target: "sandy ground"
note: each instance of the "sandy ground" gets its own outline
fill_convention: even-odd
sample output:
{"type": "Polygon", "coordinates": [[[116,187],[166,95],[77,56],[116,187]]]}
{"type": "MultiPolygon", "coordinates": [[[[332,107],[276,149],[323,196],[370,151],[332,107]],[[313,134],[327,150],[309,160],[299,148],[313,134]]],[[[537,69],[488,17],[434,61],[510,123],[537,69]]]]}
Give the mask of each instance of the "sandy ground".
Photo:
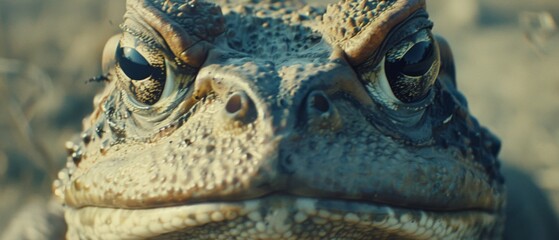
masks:
{"type": "MultiPolygon", "coordinates": [[[[101,87],[95,84],[84,84],[85,80],[100,73],[100,54],[105,41],[113,34],[117,33],[124,7],[124,1],[98,0],[94,1],[50,0],[0,0],[0,133],[0,231],[5,225],[7,220],[18,208],[31,199],[48,196],[51,180],[64,162],[64,142],[81,129],[81,120],[91,109],[92,97],[101,87]]],[[[459,85],[469,100],[471,109],[481,122],[495,132],[503,140],[502,159],[508,164],[515,165],[532,175],[547,193],[557,209],[559,209],[559,74],[559,34],[548,34],[534,26],[527,28],[519,23],[519,16],[529,16],[533,12],[547,11],[555,20],[559,20],[559,3],[555,0],[535,0],[531,1],[513,0],[433,0],[427,2],[436,25],[434,31],[447,38],[455,52],[459,85]]]]}

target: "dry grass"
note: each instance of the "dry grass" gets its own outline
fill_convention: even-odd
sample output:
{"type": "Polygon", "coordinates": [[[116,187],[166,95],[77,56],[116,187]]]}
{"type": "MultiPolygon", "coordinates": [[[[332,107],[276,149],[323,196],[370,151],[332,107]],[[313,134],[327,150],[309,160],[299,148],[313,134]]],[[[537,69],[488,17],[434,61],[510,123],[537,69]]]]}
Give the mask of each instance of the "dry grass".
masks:
{"type": "Polygon", "coordinates": [[[0,130],[2,134],[0,138],[0,204],[0,230],[6,223],[7,217],[35,195],[48,196],[52,178],[65,162],[63,144],[81,129],[81,118],[91,111],[93,95],[101,88],[95,84],[84,84],[85,80],[99,73],[100,69],[100,56],[105,40],[118,31],[117,24],[121,22],[124,2],[114,1],[113,6],[109,5],[110,1],[30,0],[11,1],[0,0],[0,113],[0,130]]]}

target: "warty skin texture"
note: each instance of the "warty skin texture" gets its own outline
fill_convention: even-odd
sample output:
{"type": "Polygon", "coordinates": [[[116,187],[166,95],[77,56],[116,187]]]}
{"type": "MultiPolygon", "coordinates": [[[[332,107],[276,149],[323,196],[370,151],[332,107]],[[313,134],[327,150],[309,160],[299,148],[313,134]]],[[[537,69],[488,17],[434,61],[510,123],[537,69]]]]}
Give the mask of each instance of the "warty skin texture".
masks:
{"type": "Polygon", "coordinates": [[[55,195],[64,203],[69,239],[146,238],[177,239],[400,239],[464,239],[499,238],[503,224],[504,188],[497,160],[499,142],[470,115],[464,98],[456,89],[452,59],[447,44],[441,39],[434,41],[437,57],[422,78],[436,78],[427,95],[412,104],[399,101],[386,86],[386,53],[414,36],[430,32],[424,1],[344,1],[321,10],[293,2],[264,1],[241,5],[224,1],[217,5],[201,1],[150,1],[128,0],[121,35],[107,45],[104,67],[109,73],[106,89],[94,99],[95,110],[84,122],[84,130],[79,139],[68,144],[69,161],[53,185],[55,195]],[[155,70],[147,79],[133,80],[123,56],[118,55],[118,48],[136,49],[155,70]]]}

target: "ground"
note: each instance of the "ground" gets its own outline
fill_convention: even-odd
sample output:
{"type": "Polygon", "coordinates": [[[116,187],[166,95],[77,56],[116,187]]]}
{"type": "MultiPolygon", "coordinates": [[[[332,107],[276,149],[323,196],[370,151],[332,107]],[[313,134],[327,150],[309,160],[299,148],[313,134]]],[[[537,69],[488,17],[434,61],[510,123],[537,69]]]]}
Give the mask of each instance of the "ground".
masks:
{"type": "MultiPolygon", "coordinates": [[[[12,214],[29,201],[49,195],[51,180],[65,161],[64,142],[81,129],[81,119],[91,111],[93,95],[102,87],[97,83],[84,84],[87,79],[100,73],[100,57],[103,45],[110,36],[118,32],[124,8],[124,1],[22,0],[18,1],[0,0],[0,132],[0,231],[5,227],[12,214]]],[[[429,0],[428,4],[435,24],[435,32],[445,37],[450,43],[455,53],[459,86],[468,98],[471,110],[481,123],[493,130],[503,141],[501,157],[506,164],[515,166],[530,174],[547,193],[555,208],[559,211],[559,120],[559,76],[556,65],[559,61],[559,34],[547,36],[545,32],[519,23],[519,17],[544,10],[559,22],[559,2],[552,0],[523,1],[519,0],[429,0]]]]}

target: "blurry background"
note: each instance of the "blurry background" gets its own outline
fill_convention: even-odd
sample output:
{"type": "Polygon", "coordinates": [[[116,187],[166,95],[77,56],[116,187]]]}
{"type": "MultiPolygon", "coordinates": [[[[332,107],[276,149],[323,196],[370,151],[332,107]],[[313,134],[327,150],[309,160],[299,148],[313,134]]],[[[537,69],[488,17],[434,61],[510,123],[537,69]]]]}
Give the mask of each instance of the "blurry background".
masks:
{"type": "MultiPolygon", "coordinates": [[[[96,0],[0,0],[0,232],[5,227],[11,215],[27,202],[47,197],[50,193],[50,184],[57,171],[65,162],[64,142],[74,136],[81,128],[81,119],[91,111],[93,95],[100,90],[102,84],[84,82],[89,78],[100,74],[100,56],[105,41],[118,31],[124,9],[124,1],[96,0]]],[[[470,108],[474,115],[503,140],[502,158],[507,163],[517,166],[531,174],[548,194],[555,207],[559,210],[559,37],[554,22],[559,19],[559,0],[428,0],[430,13],[435,23],[434,31],[447,39],[454,50],[459,86],[470,102],[470,108]]],[[[333,2],[316,0],[308,2],[333,2]]]]}

